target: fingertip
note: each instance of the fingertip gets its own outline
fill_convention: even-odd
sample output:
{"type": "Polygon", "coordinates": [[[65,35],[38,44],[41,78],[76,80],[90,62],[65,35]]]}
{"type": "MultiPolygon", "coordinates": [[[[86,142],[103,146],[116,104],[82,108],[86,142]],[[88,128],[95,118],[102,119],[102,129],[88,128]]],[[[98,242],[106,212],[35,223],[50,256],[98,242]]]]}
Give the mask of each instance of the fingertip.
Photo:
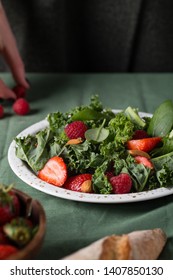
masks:
{"type": "Polygon", "coordinates": [[[26,90],[30,89],[30,83],[28,79],[26,78],[23,80],[24,81],[19,84],[24,87],[26,90]]]}

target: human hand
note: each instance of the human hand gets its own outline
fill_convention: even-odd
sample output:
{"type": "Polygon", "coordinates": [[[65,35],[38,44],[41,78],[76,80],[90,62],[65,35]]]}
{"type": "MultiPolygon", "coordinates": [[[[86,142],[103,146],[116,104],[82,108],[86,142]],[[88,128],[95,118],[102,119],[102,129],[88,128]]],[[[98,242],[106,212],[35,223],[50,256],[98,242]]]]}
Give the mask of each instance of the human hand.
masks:
{"type": "MultiPolygon", "coordinates": [[[[13,76],[16,83],[17,84],[22,86],[27,89],[29,88],[29,85],[25,78],[25,71],[24,64],[18,50],[16,41],[11,29],[5,12],[2,6],[1,1],[0,4],[0,52],[11,71],[13,76]]],[[[0,98],[7,99],[9,98],[16,99],[16,96],[14,92],[0,79],[0,98]]]]}

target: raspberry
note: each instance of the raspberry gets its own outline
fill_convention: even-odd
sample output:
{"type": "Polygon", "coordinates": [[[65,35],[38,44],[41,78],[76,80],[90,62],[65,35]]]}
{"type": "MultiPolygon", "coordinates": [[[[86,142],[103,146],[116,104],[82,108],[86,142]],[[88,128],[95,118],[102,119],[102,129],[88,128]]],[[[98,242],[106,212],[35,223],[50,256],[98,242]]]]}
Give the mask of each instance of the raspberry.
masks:
{"type": "Polygon", "coordinates": [[[85,136],[85,133],[88,128],[87,127],[85,123],[81,121],[75,121],[69,124],[65,127],[65,132],[68,138],[70,139],[83,138],[84,140],[85,136]]]}
{"type": "Polygon", "coordinates": [[[4,114],[4,109],[2,105],[0,105],[0,118],[3,118],[4,114]]]}
{"type": "Polygon", "coordinates": [[[148,138],[149,136],[146,131],[142,130],[136,130],[133,136],[133,139],[136,139],[134,140],[139,139],[148,138]]]}
{"type": "Polygon", "coordinates": [[[110,178],[114,177],[114,172],[112,171],[107,171],[105,174],[110,181],[110,178]]]}
{"type": "Polygon", "coordinates": [[[129,193],[131,189],[132,185],[132,180],[129,174],[125,173],[122,173],[116,176],[114,176],[110,178],[110,182],[113,188],[113,193],[118,194],[122,194],[129,193]]]}
{"type": "Polygon", "coordinates": [[[25,98],[26,96],[26,90],[23,86],[19,85],[17,85],[12,89],[16,95],[17,99],[20,98],[25,98]]]}
{"type": "Polygon", "coordinates": [[[27,100],[23,98],[18,98],[20,99],[17,99],[14,103],[12,107],[14,112],[19,115],[25,115],[29,113],[30,109],[30,108],[29,104],[27,100]]]}

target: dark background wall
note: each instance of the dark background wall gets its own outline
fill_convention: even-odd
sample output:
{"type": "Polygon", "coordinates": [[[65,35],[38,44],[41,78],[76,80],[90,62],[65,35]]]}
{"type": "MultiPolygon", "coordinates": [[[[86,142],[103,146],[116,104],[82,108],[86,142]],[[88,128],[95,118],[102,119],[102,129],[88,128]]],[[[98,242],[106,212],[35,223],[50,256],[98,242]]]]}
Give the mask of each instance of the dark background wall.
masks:
{"type": "MultiPolygon", "coordinates": [[[[83,0],[49,0],[45,1],[41,0],[5,0],[2,1],[10,22],[13,31],[16,37],[19,49],[23,58],[27,71],[32,72],[139,72],[169,72],[173,71],[173,0],[83,0]]],[[[0,63],[0,70],[5,69],[2,63],[0,63]]]]}

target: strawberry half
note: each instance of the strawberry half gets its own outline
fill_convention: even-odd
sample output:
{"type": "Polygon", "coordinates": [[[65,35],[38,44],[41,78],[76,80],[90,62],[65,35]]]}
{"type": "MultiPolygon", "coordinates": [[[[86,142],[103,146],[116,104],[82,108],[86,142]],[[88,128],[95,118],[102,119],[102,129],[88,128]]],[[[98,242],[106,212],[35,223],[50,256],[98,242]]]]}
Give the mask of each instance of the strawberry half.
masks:
{"type": "Polygon", "coordinates": [[[92,191],[92,175],[88,173],[83,173],[85,174],[81,174],[73,176],[68,178],[64,185],[64,188],[74,191],[80,192],[91,193],[92,191]]]}
{"type": "Polygon", "coordinates": [[[67,167],[62,158],[58,156],[55,156],[50,159],[49,159],[43,168],[38,173],[38,177],[42,180],[54,185],[60,187],[64,184],[67,178],[67,167]]]}
{"type": "Polygon", "coordinates": [[[137,163],[142,164],[147,167],[151,169],[155,168],[154,167],[151,161],[149,161],[151,160],[143,156],[136,156],[135,159],[137,163]]]}
{"type": "Polygon", "coordinates": [[[157,143],[160,143],[162,139],[161,137],[149,137],[151,138],[146,138],[134,140],[129,140],[127,143],[127,148],[130,150],[140,150],[145,152],[149,152],[153,149],[159,144],[157,143]]]}

